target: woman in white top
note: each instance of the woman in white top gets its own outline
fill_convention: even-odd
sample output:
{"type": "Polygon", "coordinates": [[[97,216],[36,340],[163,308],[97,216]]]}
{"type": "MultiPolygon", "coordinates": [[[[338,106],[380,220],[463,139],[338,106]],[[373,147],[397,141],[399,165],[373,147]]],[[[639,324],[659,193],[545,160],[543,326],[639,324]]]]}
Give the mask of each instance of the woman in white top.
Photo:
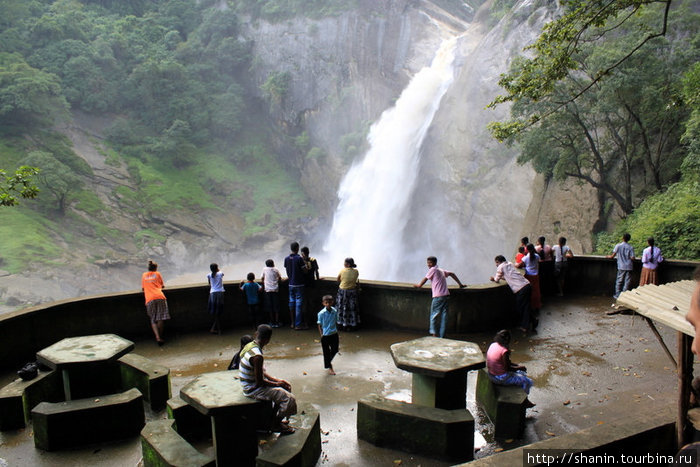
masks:
{"type": "Polygon", "coordinates": [[[264,302],[268,313],[270,325],[273,328],[279,328],[281,324],[279,317],[279,282],[281,279],[281,275],[279,271],[275,266],[273,259],[267,259],[265,263],[265,268],[263,268],[261,276],[263,282],[264,296],[264,302]]]}
{"type": "Polygon", "coordinates": [[[551,248],[554,255],[555,262],[554,273],[558,288],[558,295],[563,297],[564,284],[566,272],[568,264],[567,260],[574,256],[570,248],[566,244],[566,237],[560,237],[558,244],[551,248]]]}
{"type": "Polygon", "coordinates": [[[655,246],[655,242],[653,237],[650,237],[646,240],[649,246],[643,250],[642,259],[642,268],[640,280],[640,286],[648,284],[653,284],[658,285],[657,267],[664,259],[662,256],[660,248],[655,246]]]}
{"type": "Polygon", "coordinates": [[[217,263],[212,263],[210,266],[211,273],[207,274],[207,279],[210,286],[210,291],[208,303],[208,312],[213,316],[213,322],[209,333],[216,334],[221,334],[221,330],[219,321],[219,317],[223,311],[224,303],[224,295],[223,278],[224,274],[219,269],[217,263]]]}

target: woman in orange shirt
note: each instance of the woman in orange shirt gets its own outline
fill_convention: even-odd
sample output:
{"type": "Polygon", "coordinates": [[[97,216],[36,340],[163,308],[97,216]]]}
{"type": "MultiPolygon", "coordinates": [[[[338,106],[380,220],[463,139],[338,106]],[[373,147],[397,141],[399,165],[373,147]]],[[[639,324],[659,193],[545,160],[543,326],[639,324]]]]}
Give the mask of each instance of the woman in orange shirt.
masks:
{"type": "Polygon", "coordinates": [[[163,338],[164,321],[170,319],[166,298],[163,293],[164,283],[161,275],[157,270],[158,264],[149,260],[147,272],[143,273],[142,278],[142,290],[145,296],[146,310],[158,345],[161,346],[166,342],[163,338]]]}

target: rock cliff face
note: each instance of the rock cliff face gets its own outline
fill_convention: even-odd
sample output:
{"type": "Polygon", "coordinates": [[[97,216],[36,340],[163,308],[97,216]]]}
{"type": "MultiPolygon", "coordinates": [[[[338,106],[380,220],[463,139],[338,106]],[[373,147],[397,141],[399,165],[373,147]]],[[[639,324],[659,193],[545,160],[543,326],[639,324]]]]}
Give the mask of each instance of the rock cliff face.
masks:
{"type": "MultiPolygon", "coordinates": [[[[307,157],[305,150],[295,151],[280,143],[280,151],[285,153],[291,166],[303,172],[305,188],[323,214],[328,215],[335,206],[335,194],[340,178],[356,154],[357,143],[362,144],[368,124],[375,121],[400,93],[412,76],[429,62],[444,36],[466,28],[469,24],[428,2],[399,0],[390,2],[366,2],[359,11],[320,20],[299,18],[282,23],[272,24],[259,21],[247,23],[242,32],[248,40],[252,40],[255,63],[252,70],[254,84],[261,85],[271,74],[288,72],[291,77],[289,91],[281,103],[271,107],[271,115],[285,135],[295,136],[306,130],[310,138],[309,146],[323,149],[322,157],[307,157]]],[[[250,92],[261,92],[253,87],[250,92]]]]}
{"type": "MultiPolygon", "coordinates": [[[[376,121],[384,110],[390,107],[417,71],[429,64],[443,39],[459,36],[455,66],[455,80],[442,101],[421,150],[420,180],[412,195],[409,225],[392,240],[406,242],[406,263],[421,266],[428,251],[470,270],[465,280],[482,281],[491,268],[493,256],[500,254],[511,255],[510,247],[523,235],[570,236],[576,249],[590,249],[590,218],[586,214],[597,209],[594,197],[580,187],[561,189],[556,183],[546,187],[529,167],[517,165],[515,149],[496,143],[487,132],[487,122],[507,117],[507,107],[485,111],[485,107],[499,92],[498,79],[521,49],[536,38],[542,25],[555,13],[553,4],[524,0],[494,26],[488,1],[470,22],[456,17],[432,2],[392,1],[365,11],[317,21],[299,19],[281,24],[251,23],[245,30],[246,38],[253,38],[256,61],[254,76],[259,85],[273,72],[290,72],[291,84],[287,99],[271,112],[283,133],[294,135],[307,130],[311,146],[321,147],[326,157],[310,158],[299,152],[289,154],[291,165],[304,173],[305,188],[318,207],[321,217],[318,233],[321,240],[330,224],[340,180],[352,162],[361,159],[364,151],[348,155],[342,141],[348,135],[363,133],[367,123],[376,121]]],[[[408,265],[405,279],[421,272],[408,265]]]]}

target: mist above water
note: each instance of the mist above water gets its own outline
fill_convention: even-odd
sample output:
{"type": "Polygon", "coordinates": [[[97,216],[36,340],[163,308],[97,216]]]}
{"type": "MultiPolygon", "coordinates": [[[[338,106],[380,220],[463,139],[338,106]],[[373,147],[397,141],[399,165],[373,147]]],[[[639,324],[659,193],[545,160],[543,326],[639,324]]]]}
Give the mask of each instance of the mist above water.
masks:
{"type": "Polygon", "coordinates": [[[407,255],[404,237],[404,232],[410,217],[410,204],[419,174],[421,148],[442,98],[454,80],[453,67],[457,37],[443,41],[430,66],[421,69],[412,79],[392,108],[386,110],[371,128],[368,137],[370,148],[361,160],[352,166],[341,182],[338,192],[339,202],[334,217],[331,230],[323,248],[323,260],[325,264],[342,267],[344,257],[354,257],[363,278],[390,281],[417,280],[407,276],[402,267],[402,259],[407,255]]]}

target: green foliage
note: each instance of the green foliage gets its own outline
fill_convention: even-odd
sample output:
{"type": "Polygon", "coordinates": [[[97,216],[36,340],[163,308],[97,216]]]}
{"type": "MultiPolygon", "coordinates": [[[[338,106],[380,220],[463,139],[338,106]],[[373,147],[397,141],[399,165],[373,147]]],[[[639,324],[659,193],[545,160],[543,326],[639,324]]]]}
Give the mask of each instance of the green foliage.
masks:
{"type": "Polygon", "coordinates": [[[686,123],[685,131],[681,140],[687,145],[688,153],[683,162],[681,169],[684,177],[696,180],[700,180],[700,62],[696,62],[687,72],[684,76],[682,82],[682,94],[685,104],[690,110],[690,116],[686,123]]]}
{"type": "Polygon", "coordinates": [[[178,168],[186,167],[194,162],[192,156],[196,150],[195,146],[189,142],[191,131],[189,124],[181,120],[175,120],[169,128],[165,130],[159,138],[155,138],[149,148],[151,153],[160,158],[171,161],[174,166],[178,168]]]}
{"type": "Polygon", "coordinates": [[[344,153],[346,160],[351,160],[360,153],[366,150],[368,146],[367,141],[367,134],[368,128],[365,127],[361,130],[343,135],[340,139],[340,145],[344,153]]]}
{"type": "MultiPolygon", "coordinates": [[[[0,128],[5,134],[0,143],[0,167],[16,167],[24,161],[34,161],[41,170],[34,179],[41,188],[41,204],[17,207],[13,226],[16,232],[32,231],[35,245],[55,245],[57,238],[68,244],[93,241],[109,255],[109,245],[133,241],[133,232],[123,232],[111,224],[113,207],[84,186],[93,174],[87,162],[74,153],[70,140],[43,129],[69,108],[114,118],[105,132],[107,141],[100,150],[109,165],[126,167],[130,177],[125,186],[117,186],[112,194],[122,212],[143,219],[164,217],[176,210],[182,216],[207,210],[243,212],[245,236],[269,230],[286,218],[311,214],[296,176],[290,176],[271,150],[270,138],[259,123],[260,102],[246,99],[242,84],[248,77],[252,45],[241,38],[238,14],[247,9],[236,1],[222,9],[222,3],[211,0],[0,0],[0,128]],[[54,223],[54,207],[61,215],[54,223]]],[[[265,16],[279,18],[293,10],[306,12],[311,4],[315,15],[327,15],[353,7],[355,1],[294,1],[284,2],[256,2],[265,16]]],[[[3,258],[10,258],[13,272],[23,261],[34,262],[27,254],[36,254],[48,261],[59,261],[56,247],[51,251],[3,241],[3,258]]],[[[271,102],[281,103],[289,91],[290,73],[272,74],[266,88],[271,102]]],[[[164,234],[156,227],[136,233],[138,246],[146,247],[164,243],[164,234]]],[[[301,153],[314,152],[303,136],[296,141],[301,153]]]]}
{"type": "Polygon", "coordinates": [[[0,129],[17,126],[28,125],[44,126],[53,122],[52,117],[59,117],[65,110],[67,105],[62,93],[59,81],[55,75],[39,70],[28,65],[20,55],[0,52],[0,129]]]}
{"type": "MultiPolygon", "coordinates": [[[[688,115],[688,107],[683,105],[680,77],[700,56],[700,34],[696,15],[683,10],[673,12],[668,21],[674,33],[648,41],[648,47],[638,51],[607,73],[606,79],[597,81],[597,71],[623,56],[641,40],[640,35],[645,35],[650,13],[645,10],[616,28],[616,33],[587,45],[577,44],[575,55],[568,55],[580,71],[570,73],[550,85],[546,98],[538,94],[524,95],[515,100],[512,109],[512,121],[491,126],[496,135],[506,137],[510,131],[517,131],[515,138],[521,145],[520,163],[531,162],[536,171],[559,180],[570,178],[595,187],[603,199],[610,196],[626,215],[645,197],[677,179],[679,167],[685,155],[680,141],[683,130],[682,122],[688,115]],[[575,100],[569,99],[582,89],[587,89],[575,100]],[[596,83],[591,88],[585,83],[596,83]]],[[[532,62],[520,60],[515,67],[527,68],[532,62]]]]}
{"type": "Polygon", "coordinates": [[[68,166],[57,159],[51,153],[39,151],[33,151],[26,157],[25,164],[41,167],[41,171],[37,174],[37,181],[41,190],[54,198],[56,208],[61,214],[65,213],[66,208],[73,199],[73,195],[81,189],[83,182],[68,166]]]}
{"type": "Polygon", "coordinates": [[[282,105],[287,94],[288,93],[291,80],[291,73],[284,71],[286,72],[275,72],[270,74],[265,82],[260,87],[264,94],[271,104],[282,105]]]}
{"type": "Polygon", "coordinates": [[[186,122],[190,129],[185,142],[190,145],[209,143],[212,136],[227,141],[235,137],[247,108],[238,79],[248,68],[251,45],[240,39],[237,14],[234,8],[221,9],[219,3],[182,0],[129,0],[122,2],[110,0],[68,0],[46,1],[3,0],[0,6],[13,20],[0,22],[0,128],[22,125],[21,131],[31,131],[54,120],[56,112],[65,111],[68,105],[88,112],[120,114],[120,120],[108,133],[120,150],[145,159],[154,148],[160,157],[163,153],[174,154],[177,165],[186,166],[187,151],[170,151],[173,144],[166,136],[176,121],[186,122]]]}
{"type": "Polygon", "coordinates": [[[25,209],[21,206],[15,209],[4,209],[0,215],[2,219],[0,226],[0,238],[2,238],[2,248],[3,268],[12,273],[24,272],[30,263],[39,263],[52,260],[61,256],[61,251],[54,238],[52,231],[53,223],[38,213],[29,209],[25,209]]]}
{"type": "Polygon", "coordinates": [[[596,244],[596,252],[600,254],[609,254],[624,232],[629,232],[632,236],[631,244],[635,247],[638,257],[646,244],[646,238],[650,236],[654,237],[656,245],[661,248],[665,257],[671,259],[700,260],[700,182],[695,180],[679,182],[671,186],[666,192],[657,194],[646,199],[635,211],[632,215],[620,222],[613,233],[604,233],[598,234],[596,244]]]}
{"type": "Polygon", "coordinates": [[[517,0],[494,0],[491,7],[489,11],[489,16],[487,24],[492,27],[506,15],[512,8],[517,2],[517,0]]]}
{"type": "Polygon", "coordinates": [[[27,199],[35,198],[38,194],[39,190],[33,183],[33,178],[39,171],[36,167],[20,166],[13,174],[8,176],[4,170],[0,169],[0,206],[14,206],[18,204],[17,196],[27,199]]]}
{"type": "Polygon", "coordinates": [[[308,159],[321,159],[327,156],[324,150],[318,147],[312,147],[308,152],[306,155],[307,160],[308,159]]]}
{"type": "MultiPolygon", "coordinates": [[[[525,49],[534,51],[534,57],[523,60],[517,69],[501,76],[499,83],[507,93],[497,97],[489,106],[511,101],[516,102],[522,99],[540,100],[550,95],[559,81],[567,77],[570,72],[583,69],[576,58],[589,43],[616,29],[628,20],[636,13],[652,10],[654,14],[647,18],[648,22],[640,23],[634,35],[635,40],[627,50],[602,67],[587,71],[596,81],[623,62],[629,54],[635,51],[650,39],[661,36],[665,32],[668,9],[672,0],[618,0],[606,2],[595,0],[567,0],[564,4],[567,10],[561,17],[545,25],[537,41],[525,49]]],[[[575,91],[570,97],[577,95],[575,91]]]]}
{"type": "Polygon", "coordinates": [[[278,0],[239,0],[236,4],[236,8],[243,13],[249,14],[256,18],[262,18],[272,22],[279,22],[299,16],[315,18],[320,18],[337,15],[345,11],[357,8],[357,0],[286,0],[282,1],[278,0]]]}
{"type": "Polygon", "coordinates": [[[144,229],[135,233],[134,237],[137,242],[144,246],[155,246],[164,243],[167,238],[157,233],[152,230],[148,229],[144,229]]]}
{"type": "Polygon", "coordinates": [[[76,203],[75,208],[88,214],[94,218],[102,217],[106,211],[106,207],[104,204],[94,192],[86,190],[81,190],[75,197],[76,203]]]}
{"type": "Polygon", "coordinates": [[[17,273],[27,269],[27,264],[57,258],[62,253],[53,238],[49,222],[36,212],[19,207],[15,209],[6,209],[0,212],[1,219],[0,224],[0,236],[3,240],[2,256],[3,260],[3,268],[11,273],[17,273]]]}
{"type": "MultiPolygon", "coordinates": [[[[157,215],[176,206],[180,209],[216,208],[207,192],[202,187],[196,173],[186,170],[179,170],[167,163],[159,163],[155,161],[151,165],[147,165],[137,160],[133,160],[129,164],[131,174],[137,173],[139,182],[138,195],[134,196],[137,206],[141,206],[144,212],[157,215]]],[[[191,166],[196,167],[196,163],[191,166]]]]}

